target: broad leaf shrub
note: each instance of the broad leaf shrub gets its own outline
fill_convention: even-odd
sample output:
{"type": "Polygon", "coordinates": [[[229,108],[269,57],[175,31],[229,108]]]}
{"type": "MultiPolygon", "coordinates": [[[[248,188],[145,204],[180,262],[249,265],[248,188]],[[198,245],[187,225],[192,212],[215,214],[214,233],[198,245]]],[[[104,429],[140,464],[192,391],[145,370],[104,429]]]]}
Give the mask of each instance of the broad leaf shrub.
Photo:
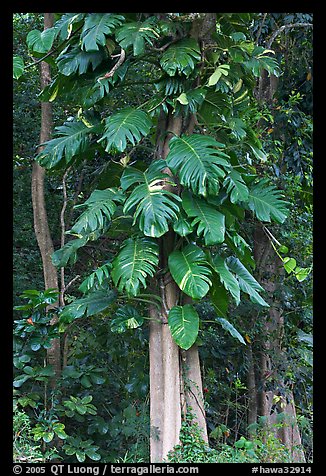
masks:
{"type": "Polygon", "coordinates": [[[249,440],[242,436],[236,441],[234,445],[230,445],[223,443],[214,448],[207,445],[203,438],[198,423],[194,420],[194,416],[191,410],[183,417],[180,434],[180,444],[175,446],[168,454],[167,462],[172,463],[272,463],[284,463],[292,461],[290,451],[273,435],[273,427],[266,429],[262,427],[258,430],[255,439],[249,440]]]}

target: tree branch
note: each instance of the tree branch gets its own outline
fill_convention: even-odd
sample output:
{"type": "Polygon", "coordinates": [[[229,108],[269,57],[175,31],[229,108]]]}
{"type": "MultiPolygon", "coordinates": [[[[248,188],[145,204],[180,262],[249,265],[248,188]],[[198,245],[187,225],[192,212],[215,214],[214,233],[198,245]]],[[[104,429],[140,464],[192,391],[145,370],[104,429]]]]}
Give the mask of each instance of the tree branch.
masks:
{"type": "MultiPolygon", "coordinates": [[[[121,48],[121,52],[119,56],[119,59],[112,69],[103,76],[97,79],[99,81],[103,79],[109,78],[113,76],[115,72],[122,64],[125,60],[126,54],[125,55],[125,50],[121,48]]],[[[112,55],[111,57],[113,57],[112,55]]],[[[114,57],[116,57],[115,55],[114,57]]]]}
{"type": "Polygon", "coordinates": [[[267,49],[271,48],[271,46],[276,37],[283,31],[286,29],[288,29],[300,27],[313,27],[313,24],[311,23],[301,23],[297,22],[299,23],[294,23],[281,26],[279,29],[274,32],[267,44],[267,49]]]}

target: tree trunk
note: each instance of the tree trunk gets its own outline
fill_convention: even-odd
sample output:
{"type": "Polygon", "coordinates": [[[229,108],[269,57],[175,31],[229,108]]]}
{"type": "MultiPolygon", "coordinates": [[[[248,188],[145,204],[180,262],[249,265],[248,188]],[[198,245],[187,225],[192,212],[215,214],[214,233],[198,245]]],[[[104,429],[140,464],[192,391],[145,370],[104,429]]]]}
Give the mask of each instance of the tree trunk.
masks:
{"type": "MultiPolygon", "coordinates": [[[[57,271],[52,263],[51,256],[54,250],[47,216],[44,192],[45,170],[35,161],[33,165],[31,189],[34,221],[34,228],[42,260],[45,289],[53,288],[58,289],[58,276],[57,271]]],[[[51,138],[52,124],[52,105],[48,102],[41,102],[41,120],[40,143],[43,143],[51,138]]],[[[55,376],[51,383],[53,387],[57,379],[60,375],[61,369],[60,339],[54,339],[51,346],[47,352],[48,363],[54,366],[55,376]]],[[[40,80],[42,89],[51,81],[49,64],[41,61],[41,67],[40,80]]],[[[44,30],[53,26],[53,13],[44,13],[44,30]]],[[[54,316],[51,321],[51,324],[55,324],[58,318],[54,316]]],[[[43,147],[39,146],[39,153],[43,147]]]]}
{"type": "Polygon", "coordinates": [[[258,415],[265,417],[266,425],[285,446],[290,450],[292,457],[292,462],[306,462],[302,447],[301,438],[297,422],[292,390],[287,387],[283,379],[280,365],[284,366],[286,359],[286,351],[283,347],[284,323],[282,312],[274,295],[283,272],[283,265],[273,250],[269,240],[260,225],[256,227],[254,240],[255,246],[255,258],[259,272],[259,281],[272,298],[267,314],[263,318],[264,329],[261,336],[260,365],[257,374],[259,381],[258,415]],[[279,422],[282,417],[282,425],[275,425],[279,422]],[[273,377],[273,384],[268,382],[273,377]]]}

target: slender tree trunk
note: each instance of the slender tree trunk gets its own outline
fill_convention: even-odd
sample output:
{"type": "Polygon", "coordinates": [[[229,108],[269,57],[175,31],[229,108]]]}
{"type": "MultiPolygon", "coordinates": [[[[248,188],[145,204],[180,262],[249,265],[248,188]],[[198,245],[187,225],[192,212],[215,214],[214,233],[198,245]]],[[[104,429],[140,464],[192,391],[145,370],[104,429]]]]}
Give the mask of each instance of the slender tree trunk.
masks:
{"type": "MultiPolygon", "coordinates": [[[[34,221],[34,228],[42,259],[45,289],[53,288],[58,289],[58,276],[57,271],[52,263],[51,256],[54,250],[50,231],[48,223],[44,192],[45,170],[35,161],[33,165],[31,189],[34,221]]],[[[40,143],[43,143],[51,138],[52,124],[52,105],[48,102],[41,102],[41,120],[40,143]]],[[[47,353],[48,363],[54,366],[55,377],[52,381],[52,386],[54,386],[57,379],[60,375],[61,369],[61,363],[60,340],[55,338],[47,353]]],[[[41,86],[42,90],[51,81],[50,70],[50,66],[45,62],[41,62],[41,71],[40,76],[41,86]]],[[[53,13],[44,13],[44,30],[53,26],[53,13]]],[[[56,316],[52,319],[51,324],[55,324],[57,320],[56,316]]],[[[41,145],[39,151],[43,150],[41,145]]]]}
{"type": "Polygon", "coordinates": [[[306,462],[302,446],[300,434],[296,418],[293,393],[291,389],[287,387],[283,379],[281,366],[286,362],[286,351],[283,347],[284,319],[278,302],[274,295],[283,272],[282,263],[275,254],[268,239],[261,226],[257,226],[255,232],[255,259],[258,264],[260,282],[273,299],[267,314],[263,319],[264,326],[262,334],[260,354],[260,368],[258,372],[259,384],[259,393],[258,415],[265,417],[266,425],[285,446],[290,450],[292,457],[292,462],[306,462]],[[271,377],[278,377],[273,379],[273,385],[268,384],[271,377]],[[283,425],[277,425],[281,416],[283,425]]]}

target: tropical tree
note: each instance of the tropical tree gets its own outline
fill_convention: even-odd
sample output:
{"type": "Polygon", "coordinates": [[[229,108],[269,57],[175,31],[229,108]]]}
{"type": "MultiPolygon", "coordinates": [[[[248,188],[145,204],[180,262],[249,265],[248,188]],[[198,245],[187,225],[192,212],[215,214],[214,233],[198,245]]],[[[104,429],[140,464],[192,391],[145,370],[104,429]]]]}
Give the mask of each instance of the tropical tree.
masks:
{"type": "MultiPolygon", "coordinates": [[[[216,327],[222,326],[242,344],[247,343],[230,321],[228,314],[229,299],[236,306],[247,297],[254,305],[269,308],[268,299],[261,284],[252,276],[255,265],[252,248],[243,235],[243,225],[250,216],[264,224],[272,222],[283,224],[287,215],[287,203],[281,191],[267,179],[260,178],[253,166],[267,159],[248,114],[254,101],[255,80],[264,71],[277,78],[280,70],[271,50],[255,45],[249,34],[250,14],[182,13],[66,13],[56,15],[56,23],[44,32],[37,30],[29,32],[27,39],[31,51],[43,54],[42,61],[56,64],[58,72],[43,90],[42,100],[53,102],[57,97],[74,99],[78,113],[56,129],[54,137],[44,142],[36,160],[42,167],[53,170],[77,170],[85,161],[104,164],[86,201],[76,206],[83,211],[67,233],[72,239],[52,255],[53,264],[62,268],[76,261],[79,250],[103,237],[112,238],[112,253],[83,282],[79,289],[84,295],[61,309],[59,320],[61,332],[76,319],[102,312],[109,316],[117,302],[125,301],[110,323],[123,329],[140,327],[145,321],[137,309],[147,302],[149,319],[151,462],[164,461],[178,442],[182,419],[191,410],[206,442],[207,434],[197,339],[201,324],[197,309],[200,302],[207,301],[213,308],[216,327]]],[[[17,56],[14,60],[14,77],[25,74],[23,60],[17,56]]]]}

